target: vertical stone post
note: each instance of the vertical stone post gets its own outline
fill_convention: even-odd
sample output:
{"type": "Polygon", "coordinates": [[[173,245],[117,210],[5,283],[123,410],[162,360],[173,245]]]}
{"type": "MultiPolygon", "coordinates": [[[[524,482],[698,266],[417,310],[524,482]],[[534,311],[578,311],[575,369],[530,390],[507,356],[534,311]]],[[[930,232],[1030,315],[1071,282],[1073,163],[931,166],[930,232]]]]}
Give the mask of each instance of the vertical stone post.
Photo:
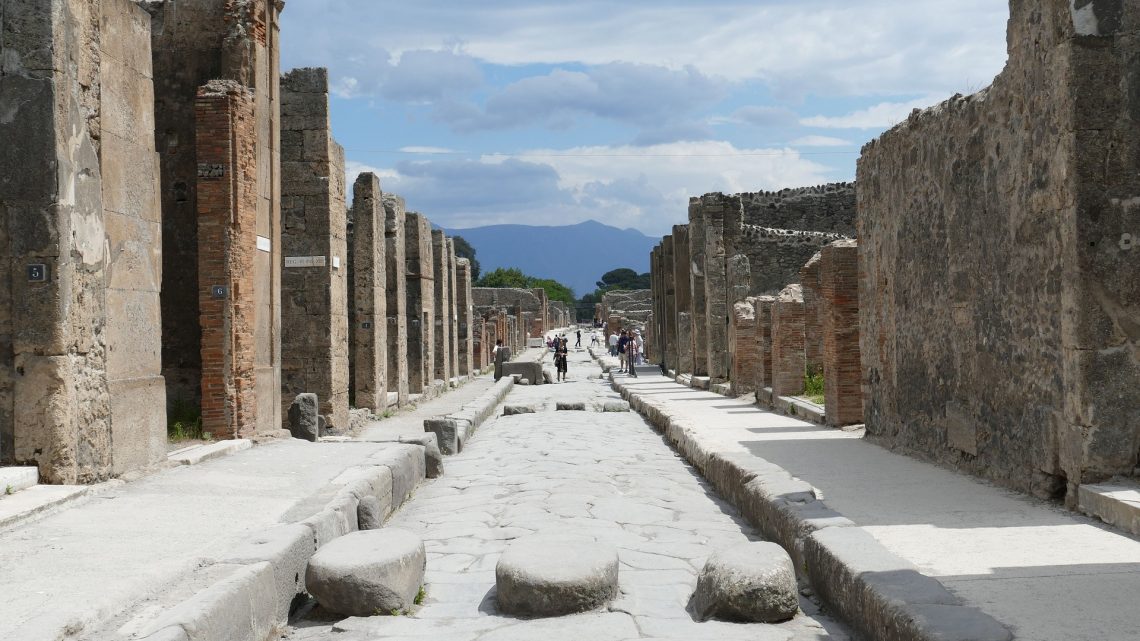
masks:
{"type": "Polygon", "coordinates": [[[829,425],[840,426],[861,423],[863,419],[863,399],[860,342],[858,245],[855,240],[834,242],[823,249],[820,264],[820,276],[823,307],[823,335],[824,339],[823,360],[826,420],[829,425]]]}
{"type": "Polygon", "coordinates": [[[443,381],[446,385],[451,377],[451,337],[450,278],[449,274],[450,262],[448,251],[448,240],[441,230],[433,230],[431,234],[432,242],[435,303],[435,335],[434,340],[435,350],[433,379],[443,381]]]}
{"type": "Polygon", "coordinates": [[[751,298],[755,312],[756,322],[756,337],[759,354],[759,364],[756,372],[755,387],[757,391],[772,387],[772,309],[776,299],[771,296],[760,296],[751,298]]]}
{"type": "Polygon", "coordinates": [[[729,312],[726,237],[726,226],[733,225],[731,198],[718,194],[702,196],[702,207],[705,218],[705,270],[704,274],[707,341],[705,345],[707,356],[708,376],[714,381],[720,382],[729,379],[728,339],[729,312]]]}
{"type": "Polygon", "coordinates": [[[457,269],[457,259],[454,249],[454,239],[447,238],[448,282],[449,299],[448,304],[450,312],[448,319],[450,323],[449,333],[450,337],[450,347],[449,354],[450,364],[449,369],[452,378],[460,377],[459,356],[460,347],[459,342],[459,326],[460,312],[458,308],[459,294],[457,290],[458,286],[457,269]]]}
{"type": "Polygon", "coordinates": [[[458,338],[458,376],[469,376],[482,367],[476,362],[476,354],[480,346],[479,336],[473,315],[472,288],[472,270],[470,261],[465,258],[458,258],[456,262],[456,282],[458,322],[457,334],[458,338]]]}
{"type": "Polygon", "coordinates": [[[708,376],[708,343],[706,289],[706,256],[707,220],[700,198],[691,198],[689,208],[689,245],[690,265],[689,269],[690,289],[692,297],[691,330],[692,373],[695,376],[708,376]]]}
{"type": "Polygon", "coordinates": [[[785,288],[777,298],[772,308],[772,386],[774,394],[778,396],[795,396],[804,393],[806,359],[804,348],[804,310],[802,285],[794,284],[785,288]]]}
{"type": "Polygon", "coordinates": [[[386,272],[385,214],[379,180],[375,174],[366,172],[359,175],[354,185],[353,210],[353,280],[352,284],[354,324],[350,331],[353,338],[353,406],[379,413],[387,407],[388,401],[387,347],[386,272]]]}
{"type": "Polygon", "coordinates": [[[347,430],[349,401],[347,238],[344,159],[343,150],[332,138],[329,121],[327,70],[322,68],[295,69],[282,77],[282,246],[284,257],[282,280],[284,292],[282,314],[282,406],[285,411],[298,393],[316,393],[320,410],[330,426],[347,430]]]}
{"type": "Polygon", "coordinates": [[[805,351],[808,374],[815,374],[823,372],[823,345],[824,341],[823,326],[824,303],[822,299],[821,284],[821,253],[817,253],[800,269],[800,280],[803,286],[803,292],[805,311],[805,351]]]}
{"type": "Polygon", "coordinates": [[[419,213],[407,213],[405,220],[407,323],[408,341],[407,350],[409,390],[411,394],[422,394],[430,388],[434,373],[435,343],[434,329],[435,325],[435,295],[432,236],[429,222],[419,213]]]}
{"type": "Polygon", "coordinates": [[[730,328],[729,342],[732,353],[732,370],[731,375],[733,396],[742,396],[755,391],[758,372],[762,364],[761,346],[757,336],[757,321],[753,298],[733,304],[732,324],[730,328]]]}
{"type": "Polygon", "coordinates": [[[199,298],[201,345],[202,430],[218,439],[245,437],[256,431],[256,407],[254,360],[254,256],[257,251],[256,127],[253,96],[247,89],[234,81],[213,81],[200,89],[196,102],[198,181],[197,185],[199,298]]]}
{"type": "Polygon", "coordinates": [[[678,366],[678,354],[676,334],[677,313],[676,304],[675,249],[674,235],[666,235],[663,242],[663,253],[661,266],[664,295],[664,303],[662,307],[662,315],[659,324],[661,331],[661,337],[660,341],[663,345],[664,361],[666,370],[676,370],[678,366]]]}
{"type": "Polygon", "coordinates": [[[691,264],[689,242],[689,227],[685,225],[675,225],[673,229],[674,246],[673,265],[673,278],[675,289],[675,337],[674,342],[677,355],[676,368],[677,374],[693,372],[692,331],[692,293],[690,277],[691,264]]]}
{"type": "Polygon", "coordinates": [[[395,402],[400,406],[407,405],[409,392],[407,271],[405,237],[405,204],[401,197],[385,194],[383,198],[384,217],[385,271],[386,348],[388,391],[396,395],[395,402]]]}

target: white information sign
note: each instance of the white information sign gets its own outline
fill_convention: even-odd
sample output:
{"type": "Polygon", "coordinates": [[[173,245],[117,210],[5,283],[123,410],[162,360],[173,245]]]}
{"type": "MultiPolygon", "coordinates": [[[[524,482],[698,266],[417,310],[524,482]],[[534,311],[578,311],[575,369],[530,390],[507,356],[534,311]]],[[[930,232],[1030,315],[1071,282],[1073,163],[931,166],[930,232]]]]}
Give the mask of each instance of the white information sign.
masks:
{"type": "Polygon", "coordinates": [[[325,256],[296,256],[294,257],[285,257],[285,262],[284,266],[287,268],[296,267],[324,267],[328,264],[325,256]]]}

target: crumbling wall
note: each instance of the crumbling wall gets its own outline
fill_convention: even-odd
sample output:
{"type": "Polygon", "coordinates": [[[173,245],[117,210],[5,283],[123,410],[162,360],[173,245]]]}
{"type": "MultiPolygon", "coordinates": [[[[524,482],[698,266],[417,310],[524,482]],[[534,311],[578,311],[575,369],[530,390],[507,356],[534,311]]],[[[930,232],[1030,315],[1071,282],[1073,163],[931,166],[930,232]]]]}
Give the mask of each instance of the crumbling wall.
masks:
{"type": "Polygon", "coordinates": [[[281,80],[283,112],[281,121],[282,249],[284,254],[281,369],[283,414],[299,393],[316,393],[320,411],[330,426],[341,429],[348,428],[349,394],[347,244],[344,159],[343,148],[332,138],[329,117],[327,69],[307,68],[289,71],[281,80]]]}
{"type": "Polygon", "coordinates": [[[800,269],[827,244],[846,238],[840,234],[769,228],[745,225],[741,231],[740,253],[748,258],[750,272],[749,295],[753,296],[778,294],[787,284],[800,283],[800,269]]]}
{"type": "Polygon", "coordinates": [[[855,236],[856,220],[856,183],[834,183],[818,186],[739,194],[743,207],[744,223],[755,226],[781,229],[835,233],[850,237],[855,236]]]}
{"type": "Polygon", "coordinates": [[[806,360],[804,348],[804,308],[802,287],[796,283],[786,287],[776,298],[772,305],[771,336],[771,361],[772,365],[771,384],[774,394],[781,396],[797,396],[804,392],[806,360]]]}
{"type": "Polygon", "coordinates": [[[867,391],[865,411],[869,436],[881,442],[1045,497],[1065,493],[1074,502],[1076,485],[1134,471],[1140,446],[1140,268],[1135,241],[1140,224],[1140,143],[1136,134],[1140,107],[1140,42],[1135,37],[1140,5],[1126,0],[1011,2],[1008,64],[992,86],[971,97],[957,97],[912,117],[865,147],[859,165],[861,348],[867,391]]]}
{"type": "Polygon", "coordinates": [[[823,346],[822,363],[825,377],[824,390],[826,421],[830,426],[842,426],[861,423],[863,419],[862,375],[859,333],[859,280],[858,249],[856,241],[838,241],[825,247],[821,254],[819,262],[823,346]]]}
{"type": "Polygon", "coordinates": [[[676,372],[681,373],[693,373],[692,311],[693,307],[690,273],[691,264],[689,242],[689,225],[674,225],[672,235],[674,240],[673,277],[675,289],[675,306],[676,310],[675,341],[677,355],[676,372]]]}
{"type": "Polygon", "coordinates": [[[762,365],[763,361],[760,341],[757,336],[757,319],[754,297],[734,304],[732,320],[728,338],[732,367],[731,375],[732,391],[735,396],[742,396],[755,391],[758,374],[758,370],[762,365]]]}

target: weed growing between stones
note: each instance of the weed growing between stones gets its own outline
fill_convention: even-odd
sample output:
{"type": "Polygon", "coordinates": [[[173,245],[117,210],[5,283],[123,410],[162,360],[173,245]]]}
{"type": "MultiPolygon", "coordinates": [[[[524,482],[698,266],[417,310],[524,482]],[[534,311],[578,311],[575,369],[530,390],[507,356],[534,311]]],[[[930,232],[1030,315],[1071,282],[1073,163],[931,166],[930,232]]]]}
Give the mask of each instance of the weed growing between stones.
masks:
{"type": "MultiPolygon", "coordinates": [[[[12,495],[14,492],[13,486],[9,484],[9,485],[6,486],[5,491],[4,490],[5,495],[12,495]]],[[[422,587],[421,589],[421,594],[422,592],[422,587]]]]}
{"type": "Polygon", "coordinates": [[[421,605],[426,597],[426,591],[424,587],[425,586],[421,586],[418,591],[413,601],[416,606],[421,605]]]}
{"type": "Polygon", "coordinates": [[[170,406],[168,414],[168,439],[172,442],[179,442],[191,440],[204,440],[205,436],[202,430],[202,420],[200,408],[189,402],[182,400],[174,400],[170,406]]]}
{"type": "Polygon", "coordinates": [[[821,372],[805,375],[805,391],[803,396],[813,403],[823,406],[825,399],[824,392],[824,378],[821,372]]]}

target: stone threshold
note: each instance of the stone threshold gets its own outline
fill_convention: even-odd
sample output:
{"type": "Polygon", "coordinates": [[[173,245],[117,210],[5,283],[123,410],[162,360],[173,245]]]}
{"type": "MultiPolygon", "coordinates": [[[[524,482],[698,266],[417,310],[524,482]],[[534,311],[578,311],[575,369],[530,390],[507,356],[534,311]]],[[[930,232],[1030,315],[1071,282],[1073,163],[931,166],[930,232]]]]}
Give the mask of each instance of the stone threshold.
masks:
{"type": "Polygon", "coordinates": [[[1140,481],[1132,479],[1115,479],[1107,483],[1082,485],[1078,488],[1078,508],[1081,512],[1134,535],[1140,535],[1140,481]]]}

